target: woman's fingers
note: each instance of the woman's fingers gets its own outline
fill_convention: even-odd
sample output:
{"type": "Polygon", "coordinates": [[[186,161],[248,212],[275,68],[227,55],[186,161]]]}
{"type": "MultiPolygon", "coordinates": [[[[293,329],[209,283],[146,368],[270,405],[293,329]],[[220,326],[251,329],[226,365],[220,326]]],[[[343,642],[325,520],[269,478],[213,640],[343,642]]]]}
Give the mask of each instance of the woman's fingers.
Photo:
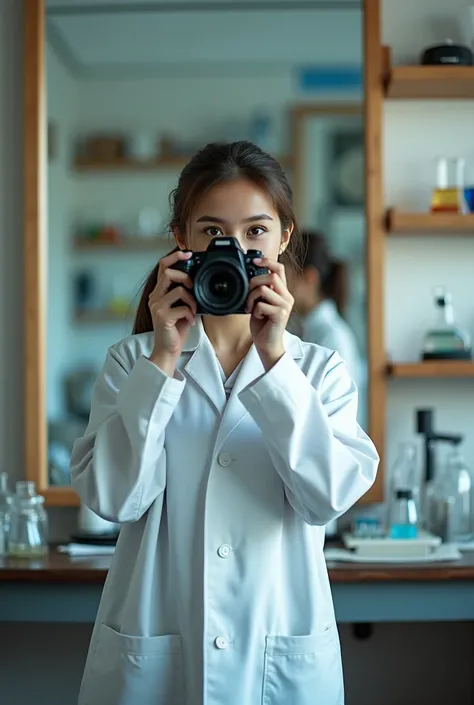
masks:
{"type": "Polygon", "coordinates": [[[264,285],[270,287],[282,295],[287,291],[285,284],[277,273],[271,272],[272,273],[257,276],[252,278],[250,281],[249,286],[250,291],[254,290],[254,289],[264,285]]]}
{"type": "Polygon", "coordinates": [[[169,289],[172,283],[176,283],[184,286],[191,290],[193,285],[191,278],[184,272],[177,270],[168,268],[159,274],[157,284],[150,296],[150,302],[155,299],[163,297],[169,289]]]}
{"type": "Polygon", "coordinates": [[[159,274],[179,261],[184,261],[188,260],[191,256],[193,252],[187,251],[183,251],[178,249],[161,259],[159,265],[159,274]]]}
{"type": "Polygon", "coordinates": [[[252,291],[247,300],[247,304],[246,306],[247,312],[252,313],[256,305],[260,300],[266,303],[279,307],[286,316],[290,314],[292,306],[292,301],[282,296],[277,292],[269,287],[264,285],[252,291]]]}
{"type": "Polygon", "coordinates": [[[286,286],[286,274],[284,265],[280,263],[265,257],[261,258],[255,258],[253,262],[260,267],[264,267],[270,270],[271,273],[276,273],[286,286]]]}
{"type": "Polygon", "coordinates": [[[254,310],[252,315],[257,319],[261,320],[262,319],[267,318],[275,322],[277,322],[284,318],[282,308],[262,301],[259,301],[255,306],[254,310]]]}
{"type": "Polygon", "coordinates": [[[188,306],[191,310],[194,316],[196,312],[197,305],[195,300],[191,293],[183,286],[179,286],[174,288],[162,297],[161,301],[164,307],[170,308],[174,304],[180,301],[188,306]]]}

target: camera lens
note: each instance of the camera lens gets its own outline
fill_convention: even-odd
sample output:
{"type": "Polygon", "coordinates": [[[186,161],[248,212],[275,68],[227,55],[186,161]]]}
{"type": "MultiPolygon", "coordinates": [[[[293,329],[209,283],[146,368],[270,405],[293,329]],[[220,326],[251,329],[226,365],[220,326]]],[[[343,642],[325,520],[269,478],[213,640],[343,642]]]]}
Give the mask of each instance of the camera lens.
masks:
{"type": "Polygon", "coordinates": [[[202,311],[215,315],[229,315],[242,309],[248,294],[248,283],[246,275],[235,263],[219,260],[203,266],[196,277],[194,284],[194,293],[202,311]]]}

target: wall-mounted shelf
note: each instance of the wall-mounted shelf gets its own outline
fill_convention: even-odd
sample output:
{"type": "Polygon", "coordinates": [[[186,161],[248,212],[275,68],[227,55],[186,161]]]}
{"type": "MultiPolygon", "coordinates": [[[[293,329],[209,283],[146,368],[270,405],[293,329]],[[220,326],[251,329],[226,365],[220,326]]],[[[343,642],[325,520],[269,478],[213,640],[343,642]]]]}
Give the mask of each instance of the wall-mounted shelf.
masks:
{"type": "Polygon", "coordinates": [[[133,310],[127,313],[121,312],[116,312],[108,309],[98,310],[80,311],[75,312],[74,316],[76,323],[85,324],[119,323],[129,323],[133,315],[133,310]]]}
{"type": "Polygon", "coordinates": [[[474,362],[461,360],[448,360],[444,361],[435,361],[404,363],[387,363],[387,376],[394,378],[465,378],[474,377],[474,362]]]}
{"type": "Polygon", "coordinates": [[[126,157],[107,160],[99,160],[91,158],[86,158],[78,157],[74,163],[74,170],[80,172],[116,172],[139,171],[148,171],[181,168],[190,160],[186,155],[170,155],[149,160],[137,160],[126,157]]]}
{"type": "Polygon", "coordinates": [[[384,74],[384,93],[386,98],[393,99],[423,100],[428,99],[440,100],[453,99],[474,99],[474,67],[454,66],[445,65],[437,66],[412,65],[404,66],[392,66],[390,60],[390,49],[383,47],[383,57],[385,69],[384,74]]]}
{"type": "Polygon", "coordinates": [[[85,237],[78,237],[74,239],[74,249],[77,251],[91,251],[104,250],[118,252],[129,252],[133,251],[142,252],[155,251],[161,248],[172,247],[172,244],[166,235],[151,238],[139,237],[124,237],[117,241],[111,242],[85,237]]]}
{"type": "MultiPolygon", "coordinates": [[[[164,170],[182,169],[189,162],[193,155],[179,154],[160,157],[146,161],[140,160],[135,160],[127,157],[110,160],[100,160],[80,157],[76,159],[73,166],[75,171],[80,173],[93,172],[102,173],[139,172],[141,171],[146,172],[164,170]]],[[[276,156],[281,165],[287,168],[291,167],[291,157],[286,155],[276,156]]]]}
{"type": "Polygon", "coordinates": [[[441,213],[419,212],[404,212],[393,209],[387,211],[386,222],[386,228],[388,233],[392,235],[402,234],[427,235],[440,235],[453,234],[469,236],[474,235],[474,214],[441,213]]]}

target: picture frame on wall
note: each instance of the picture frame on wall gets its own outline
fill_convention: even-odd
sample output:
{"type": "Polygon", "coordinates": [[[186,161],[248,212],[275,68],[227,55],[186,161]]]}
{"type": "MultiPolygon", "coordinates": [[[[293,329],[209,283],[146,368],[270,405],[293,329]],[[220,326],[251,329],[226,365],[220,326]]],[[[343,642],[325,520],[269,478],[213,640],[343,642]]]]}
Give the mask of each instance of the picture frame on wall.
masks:
{"type": "Polygon", "coordinates": [[[338,208],[363,208],[365,200],[364,177],[364,132],[362,128],[353,128],[347,129],[337,128],[332,135],[330,160],[331,166],[331,172],[332,206],[338,208]]]}

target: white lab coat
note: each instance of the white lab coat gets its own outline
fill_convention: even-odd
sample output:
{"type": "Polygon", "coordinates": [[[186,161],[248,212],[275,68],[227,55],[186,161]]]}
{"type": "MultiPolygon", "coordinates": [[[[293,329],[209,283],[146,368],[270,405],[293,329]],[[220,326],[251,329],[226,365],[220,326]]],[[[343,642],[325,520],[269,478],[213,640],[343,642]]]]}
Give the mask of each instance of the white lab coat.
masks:
{"type": "Polygon", "coordinates": [[[354,333],[348,324],[338,312],[335,302],[329,299],[320,302],[307,316],[302,323],[302,331],[301,336],[303,340],[323,346],[331,350],[337,351],[346,364],[349,372],[358,387],[361,387],[362,365],[354,333]]]}
{"type": "Polygon", "coordinates": [[[93,633],[79,700],[80,705],[340,705],[344,702],[340,649],[323,551],[324,525],[356,502],[374,482],[379,458],[371,441],[356,424],[357,393],[339,356],[286,333],[286,353],[267,374],[253,346],[243,363],[227,404],[216,355],[199,321],[188,337],[174,378],[170,378],[148,360],[153,341],[152,333],[130,337],[110,349],[96,386],[88,429],[74,447],[71,470],[74,485],[84,502],[104,518],[123,523],[93,633]]]}

